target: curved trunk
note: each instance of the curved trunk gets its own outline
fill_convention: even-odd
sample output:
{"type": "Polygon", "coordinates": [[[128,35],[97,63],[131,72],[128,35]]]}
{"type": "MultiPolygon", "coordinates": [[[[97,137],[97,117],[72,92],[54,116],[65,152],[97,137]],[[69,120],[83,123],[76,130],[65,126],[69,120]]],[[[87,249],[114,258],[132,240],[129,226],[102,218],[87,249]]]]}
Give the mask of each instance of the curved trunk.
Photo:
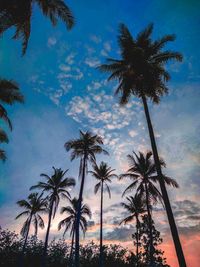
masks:
{"type": "Polygon", "coordinates": [[[28,226],[27,232],[25,238],[25,239],[22,251],[20,258],[19,265],[19,267],[23,267],[22,266],[24,255],[25,250],[28,236],[30,228],[30,224],[32,219],[32,215],[31,215],[28,226]]]}
{"type": "Polygon", "coordinates": [[[179,237],[178,232],[174,218],[169,199],[168,195],[163,178],[162,172],[161,168],[155,140],[154,133],[150,117],[147,103],[146,98],[145,96],[142,96],[143,105],[144,105],[145,114],[148,126],[149,134],[151,142],[151,145],[153,153],[155,163],[158,176],[163,199],[165,206],[172,235],[179,263],[179,267],[186,267],[186,264],[182,248],[179,237]]]}
{"type": "Polygon", "coordinates": [[[148,216],[149,231],[150,247],[150,266],[152,266],[154,262],[154,250],[153,243],[152,228],[152,220],[149,204],[149,194],[146,182],[145,183],[146,199],[147,212],[148,216]]]}
{"type": "Polygon", "coordinates": [[[72,240],[71,244],[71,248],[69,262],[69,266],[72,267],[72,259],[73,251],[74,241],[75,229],[73,229],[72,240]]]}
{"type": "Polygon", "coordinates": [[[42,265],[40,266],[45,267],[46,261],[47,250],[48,242],[49,234],[50,230],[51,222],[53,207],[53,202],[52,202],[49,213],[49,217],[47,230],[45,239],[44,252],[43,251],[42,265]]]}
{"type": "Polygon", "coordinates": [[[85,171],[86,161],[86,157],[84,154],[83,168],[81,184],[79,195],[78,209],[77,214],[75,229],[75,267],[79,267],[79,228],[81,212],[82,198],[84,185],[85,177],[85,171]]]}
{"type": "Polygon", "coordinates": [[[100,257],[99,266],[102,267],[103,265],[103,243],[102,245],[103,239],[103,183],[102,181],[101,190],[101,200],[100,215],[100,257]]]}

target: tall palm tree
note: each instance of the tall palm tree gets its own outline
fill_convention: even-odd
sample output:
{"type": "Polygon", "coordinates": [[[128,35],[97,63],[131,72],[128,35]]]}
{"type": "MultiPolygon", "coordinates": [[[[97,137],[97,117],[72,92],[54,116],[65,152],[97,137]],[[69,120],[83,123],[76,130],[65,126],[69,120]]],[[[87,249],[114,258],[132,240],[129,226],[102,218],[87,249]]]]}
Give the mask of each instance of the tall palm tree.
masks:
{"type": "MultiPolygon", "coordinates": [[[[0,102],[4,103],[5,104],[13,105],[15,102],[24,103],[24,97],[20,91],[18,86],[16,82],[11,80],[1,79],[0,77],[0,102]]],[[[8,124],[10,129],[12,130],[12,125],[10,119],[8,118],[6,109],[0,103],[0,118],[4,119],[8,124]]]]}
{"type": "Polygon", "coordinates": [[[80,158],[80,162],[79,175],[81,178],[81,184],[79,194],[79,198],[78,211],[77,215],[75,237],[76,237],[75,250],[75,267],[79,267],[79,235],[80,213],[84,186],[85,178],[85,173],[87,169],[88,163],[88,162],[95,161],[95,154],[99,154],[102,153],[107,154],[109,153],[100,146],[104,144],[103,143],[102,139],[100,136],[96,135],[93,136],[91,132],[88,131],[84,133],[85,132],[80,131],[80,138],[78,139],[73,139],[65,143],[65,147],[67,151],[72,150],[71,156],[71,160],[74,160],[76,158],[80,158]]]}
{"type": "MultiPolygon", "coordinates": [[[[2,129],[0,129],[0,144],[4,142],[7,143],[9,142],[6,132],[2,129]]],[[[4,150],[0,149],[0,158],[4,163],[6,159],[6,154],[4,150]]]]}
{"type": "Polygon", "coordinates": [[[101,195],[100,214],[100,257],[99,266],[102,267],[103,265],[103,197],[104,185],[109,195],[110,198],[111,196],[111,195],[109,187],[107,183],[111,183],[111,178],[115,177],[119,177],[117,175],[112,172],[116,171],[110,167],[108,167],[107,163],[103,162],[100,163],[100,166],[97,165],[96,162],[93,162],[92,167],[93,165],[93,171],[89,171],[89,173],[93,174],[91,175],[98,180],[98,182],[95,186],[94,190],[95,194],[101,189],[101,195]]]}
{"type": "Polygon", "coordinates": [[[60,169],[56,168],[53,167],[54,173],[51,177],[48,175],[43,173],[39,176],[46,178],[46,182],[40,182],[39,181],[37,185],[31,187],[30,190],[38,188],[43,190],[43,192],[48,192],[49,206],[48,225],[45,239],[45,243],[43,256],[42,263],[42,267],[44,267],[46,263],[46,258],[48,242],[49,235],[52,217],[54,218],[60,201],[60,197],[70,199],[70,194],[67,190],[68,187],[75,186],[75,181],[73,178],[65,177],[65,173],[66,174],[68,170],[64,171],[59,168],[60,169]]]}
{"type": "MultiPolygon", "coordinates": [[[[71,199],[73,200],[69,200],[70,202],[70,206],[62,207],[61,210],[61,214],[66,213],[70,216],[67,217],[58,223],[58,229],[59,231],[62,227],[66,227],[65,228],[63,235],[64,236],[67,231],[71,228],[70,235],[72,238],[70,256],[70,266],[72,263],[72,256],[74,243],[75,233],[75,226],[78,209],[78,199],[76,198],[71,199]]],[[[81,205],[80,218],[80,223],[81,229],[84,235],[87,230],[87,226],[88,226],[85,216],[89,216],[87,217],[91,218],[91,211],[88,205],[84,204],[81,205]]]]}
{"type": "Polygon", "coordinates": [[[120,222],[120,226],[122,223],[126,224],[132,221],[133,221],[134,218],[136,218],[136,253],[137,265],[139,261],[139,239],[140,241],[139,232],[139,225],[140,227],[139,215],[144,213],[146,211],[145,207],[144,202],[140,196],[138,195],[126,197],[128,203],[123,202],[121,203],[122,207],[128,211],[129,215],[120,222]]]}
{"type": "MultiPolygon", "coordinates": [[[[152,228],[151,205],[152,203],[156,203],[159,199],[162,203],[162,196],[154,184],[159,182],[159,177],[156,173],[156,166],[152,158],[152,152],[147,152],[145,156],[142,152],[139,152],[139,157],[134,151],[132,155],[127,156],[130,163],[130,167],[126,173],[119,175],[121,179],[125,177],[131,178],[133,181],[125,190],[123,194],[124,195],[132,190],[137,186],[136,194],[138,194],[141,199],[144,199],[146,206],[148,215],[149,229],[150,248],[150,252],[151,266],[154,261],[154,250],[153,243],[152,228]]],[[[177,183],[174,179],[164,175],[163,176],[165,183],[174,187],[178,187],[177,183]]],[[[160,160],[161,165],[165,165],[164,161],[160,160]]]]}
{"type": "Polygon", "coordinates": [[[160,164],[154,133],[149,113],[147,102],[148,98],[158,105],[162,96],[168,93],[168,89],[164,83],[170,80],[170,76],[164,67],[164,64],[171,60],[182,61],[182,56],[179,52],[164,51],[162,50],[166,43],[175,39],[175,35],[165,35],[160,39],[152,42],[151,35],[153,28],[153,24],[151,24],[145,29],[137,35],[135,39],[133,38],[128,29],[124,24],[120,24],[118,40],[121,52],[121,59],[107,59],[108,63],[98,67],[101,71],[106,72],[111,74],[108,80],[114,79],[119,81],[119,85],[115,93],[116,95],[121,92],[120,103],[122,105],[127,103],[132,95],[139,97],[143,102],[151,143],[153,153],[155,162],[164,203],[166,210],[179,263],[180,267],[185,267],[186,264],[178,233],[168,195],[165,185],[160,164]]]}
{"type": "Polygon", "coordinates": [[[13,26],[16,27],[15,36],[14,34],[13,39],[17,40],[21,39],[22,41],[23,50],[22,54],[24,55],[26,51],[31,31],[31,20],[34,7],[37,4],[40,10],[42,11],[43,15],[51,20],[53,27],[55,27],[60,19],[65,23],[68,30],[70,30],[74,24],[74,18],[72,13],[68,6],[61,0],[9,0],[5,1],[0,1],[0,34],[4,33],[8,29],[13,26]]]}
{"type": "Polygon", "coordinates": [[[48,202],[46,198],[43,198],[43,194],[42,192],[39,196],[39,193],[33,193],[28,196],[28,200],[21,200],[16,203],[22,208],[25,208],[25,210],[19,214],[16,218],[17,219],[21,217],[22,216],[27,216],[27,218],[23,225],[22,229],[21,230],[21,234],[25,239],[22,251],[20,258],[19,267],[23,266],[22,265],[25,249],[29,232],[31,223],[32,222],[34,226],[35,230],[35,234],[37,237],[38,226],[43,229],[44,227],[44,222],[40,215],[40,213],[48,212],[47,211],[48,202]]]}

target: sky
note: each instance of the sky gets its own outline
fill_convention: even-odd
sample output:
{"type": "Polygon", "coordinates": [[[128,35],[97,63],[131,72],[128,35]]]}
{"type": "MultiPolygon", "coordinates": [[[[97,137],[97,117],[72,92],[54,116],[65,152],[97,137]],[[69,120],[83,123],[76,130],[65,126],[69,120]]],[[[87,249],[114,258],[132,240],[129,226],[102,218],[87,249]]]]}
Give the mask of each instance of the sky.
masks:
{"type": "MultiPolygon", "coordinates": [[[[137,1],[107,0],[65,1],[74,13],[76,24],[69,32],[61,21],[56,28],[52,28],[50,21],[42,16],[38,8],[34,6],[31,35],[25,56],[21,57],[22,47],[20,42],[12,40],[13,29],[6,32],[0,40],[0,74],[2,78],[13,79],[17,81],[26,99],[25,103],[6,107],[13,126],[13,131],[9,132],[7,125],[0,121],[0,125],[8,132],[10,143],[0,145],[7,153],[7,163],[0,163],[0,226],[19,232],[23,221],[14,219],[21,210],[15,203],[29,195],[29,188],[40,180],[40,173],[53,174],[52,166],[65,170],[69,169],[68,174],[76,179],[77,185],[71,192],[72,197],[77,196],[80,184],[78,178],[79,160],[70,161],[70,152],[65,152],[64,145],[70,138],[79,138],[79,130],[88,131],[102,136],[105,148],[111,156],[97,156],[97,162],[105,161],[119,174],[126,171],[128,167],[127,157],[129,153],[150,150],[150,143],[142,104],[140,99],[132,97],[126,106],[120,108],[117,97],[113,97],[118,82],[107,82],[108,75],[100,73],[95,67],[104,63],[107,57],[120,59],[120,53],[117,41],[119,23],[123,22],[127,26],[134,37],[150,23],[154,22],[153,39],[157,39],[166,34],[176,34],[176,40],[165,47],[183,54],[183,63],[170,62],[166,67],[172,78],[168,84],[169,95],[163,97],[159,105],[154,105],[149,101],[149,107],[158,146],[159,154],[166,160],[167,167],[164,172],[178,181],[180,189],[168,188],[169,195],[188,266],[198,267],[200,259],[199,251],[200,247],[200,143],[199,139],[200,127],[200,101],[199,44],[200,40],[199,17],[200,2],[195,0],[158,1],[152,0],[137,1]]],[[[135,230],[135,223],[119,226],[120,222],[125,214],[120,204],[126,198],[121,198],[122,191],[130,184],[130,180],[119,181],[114,178],[110,186],[112,196],[110,200],[105,192],[104,215],[104,243],[117,243],[134,250],[131,235],[135,230]]],[[[100,197],[94,194],[95,180],[88,173],[84,190],[84,202],[90,206],[93,213],[90,226],[83,243],[93,240],[98,242],[99,234],[99,219],[100,197]]],[[[168,264],[174,267],[178,265],[165,211],[158,205],[154,208],[153,217],[157,229],[161,232],[163,239],[163,247],[168,264]]],[[[51,238],[62,238],[63,231],[57,232],[58,222],[64,217],[58,212],[51,226],[51,238]]],[[[39,231],[39,237],[44,239],[45,229],[39,231]]],[[[62,200],[60,207],[68,204],[62,200]]],[[[69,240],[68,234],[65,240],[69,240]]]]}

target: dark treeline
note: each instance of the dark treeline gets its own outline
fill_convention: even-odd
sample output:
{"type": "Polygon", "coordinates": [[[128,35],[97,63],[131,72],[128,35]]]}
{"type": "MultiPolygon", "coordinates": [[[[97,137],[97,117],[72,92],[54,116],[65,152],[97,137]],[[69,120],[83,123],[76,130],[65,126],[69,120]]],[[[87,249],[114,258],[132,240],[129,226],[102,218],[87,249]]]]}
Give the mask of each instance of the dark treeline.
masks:
{"type": "MultiPolygon", "coordinates": [[[[0,267],[16,267],[18,264],[22,248],[24,243],[24,239],[19,237],[15,232],[4,230],[0,228],[0,267]]],[[[123,267],[136,266],[136,261],[136,257],[134,253],[124,248],[119,245],[105,245],[103,248],[103,252],[104,266],[107,267],[123,267]]],[[[70,243],[65,242],[65,240],[58,239],[60,240],[54,240],[50,242],[48,247],[47,256],[46,267],[63,267],[69,266],[70,258],[70,243]]],[[[26,251],[25,252],[23,266],[26,267],[31,267],[40,266],[42,258],[44,247],[44,242],[38,239],[33,234],[27,241],[26,251]]],[[[86,245],[80,245],[80,267],[99,267],[99,246],[93,242],[91,242],[86,245]]],[[[159,265],[160,266],[170,267],[165,263],[165,259],[162,259],[159,265]]],[[[142,267],[147,267],[148,265],[144,263],[141,263],[137,266],[142,267]]],[[[143,257],[141,252],[141,256],[143,257]]]]}

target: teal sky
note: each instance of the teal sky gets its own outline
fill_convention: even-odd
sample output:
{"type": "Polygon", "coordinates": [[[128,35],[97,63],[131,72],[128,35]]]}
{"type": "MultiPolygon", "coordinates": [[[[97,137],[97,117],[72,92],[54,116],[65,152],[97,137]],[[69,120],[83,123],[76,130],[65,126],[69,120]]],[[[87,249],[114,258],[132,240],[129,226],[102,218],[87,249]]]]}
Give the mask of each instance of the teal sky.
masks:
{"type": "MultiPolygon", "coordinates": [[[[183,63],[170,62],[167,66],[172,78],[168,85],[170,94],[162,99],[160,104],[156,106],[149,103],[150,110],[156,134],[159,152],[167,164],[166,173],[177,180],[181,189],[168,189],[172,202],[184,249],[189,266],[197,267],[200,260],[198,253],[200,246],[199,240],[200,214],[200,143],[199,139],[200,129],[200,65],[199,61],[200,53],[199,45],[200,41],[200,1],[165,0],[161,1],[103,0],[92,1],[75,0],[66,2],[73,12],[77,23],[69,33],[61,21],[56,28],[52,28],[50,21],[44,18],[36,6],[33,14],[31,35],[25,56],[21,57],[22,48],[20,42],[12,40],[13,29],[6,32],[0,40],[0,69],[2,78],[13,79],[18,82],[26,100],[24,105],[18,104],[6,108],[13,123],[13,132],[9,134],[10,144],[0,146],[7,151],[8,161],[4,164],[0,163],[0,226],[19,231],[21,222],[13,220],[19,211],[15,203],[29,194],[29,187],[38,182],[41,173],[52,174],[52,166],[69,170],[69,174],[75,178],[78,174],[79,161],[70,162],[70,154],[64,150],[64,143],[70,139],[79,137],[79,129],[84,131],[89,130],[102,136],[110,157],[97,157],[98,162],[104,159],[119,174],[128,168],[126,154],[133,152],[150,150],[150,144],[142,104],[137,98],[131,98],[130,103],[122,108],[118,106],[118,98],[113,96],[117,83],[106,81],[108,76],[99,72],[95,67],[105,62],[106,57],[120,58],[117,38],[119,22],[123,22],[134,36],[150,23],[154,22],[153,40],[167,34],[176,34],[177,39],[165,48],[183,53],[183,63]]],[[[119,227],[117,223],[121,220],[119,203],[122,201],[121,194],[130,181],[122,182],[114,180],[111,186],[112,200],[106,197],[104,221],[105,225],[104,237],[107,242],[117,242],[131,247],[130,237],[135,224],[119,227]]],[[[93,195],[94,180],[88,175],[83,199],[91,206],[93,213],[90,229],[86,236],[85,241],[98,238],[99,196],[93,195]]],[[[165,215],[159,205],[153,214],[158,228],[163,234],[167,258],[173,267],[177,265],[165,215]]],[[[61,237],[62,233],[58,233],[56,229],[58,222],[62,216],[58,214],[52,227],[52,236],[61,237]]],[[[77,179],[77,187],[71,192],[74,197],[79,189],[79,183],[77,179]]],[[[2,127],[9,131],[4,123],[0,122],[2,127]]],[[[45,231],[41,231],[40,238],[44,236],[45,231]]]]}

